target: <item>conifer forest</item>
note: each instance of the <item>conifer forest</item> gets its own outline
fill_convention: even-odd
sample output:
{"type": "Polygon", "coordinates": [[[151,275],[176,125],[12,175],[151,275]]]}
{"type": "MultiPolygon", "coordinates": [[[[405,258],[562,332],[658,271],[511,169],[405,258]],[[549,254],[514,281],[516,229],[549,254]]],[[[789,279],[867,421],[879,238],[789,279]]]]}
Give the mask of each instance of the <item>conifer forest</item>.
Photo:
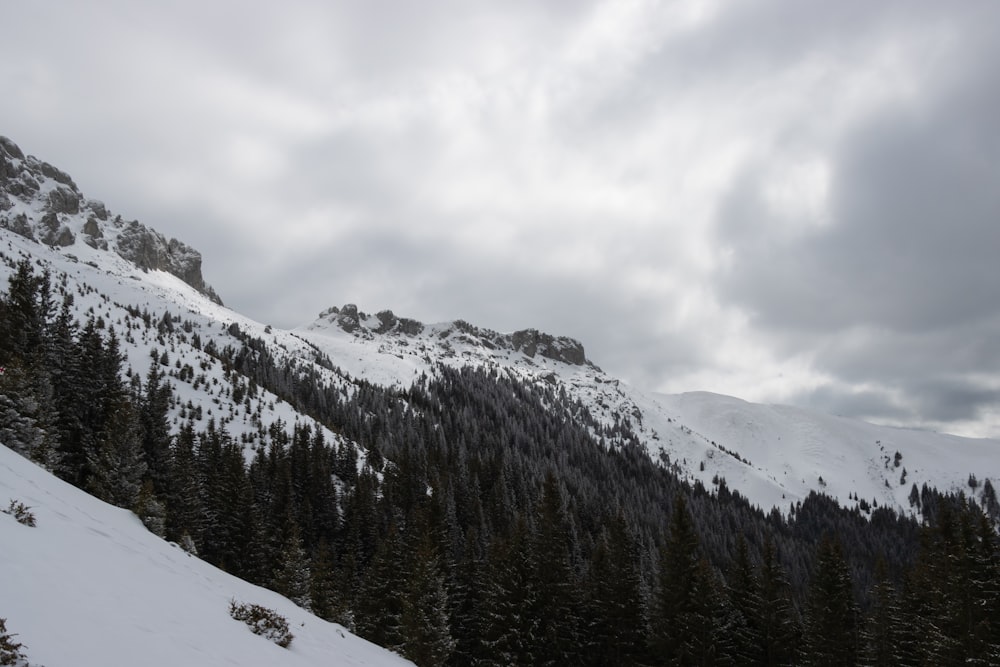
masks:
{"type": "MultiPolygon", "coordinates": [[[[104,501],[133,510],[150,530],[243,579],[272,588],[300,605],[424,666],[579,665],[1000,665],[1000,508],[991,487],[980,504],[958,494],[913,486],[909,502],[921,508],[922,521],[881,506],[864,515],[817,493],[787,507],[761,510],[721,480],[713,490],[684,481],[630,437],[627,418],[610,427],[595,422],[583,405],[555,388],[521,383],[500,370],[442,367],[404,389],[384,388],[355,377],[351,393],[325,382],[315,370],[276,358],[264,341],[232,326],[229,345],[203,344],[178,315],[132,310],[128,322],[73,317],[72,294],[61,281],[24,260],[17,264],[0,299],[0,343],[6,368],[0,382],[0,441],[104,501]],[[171,383],[198,381],[199,369],[182,364],[170,351],[176,340],[197,347],[225,370],[227,396],[238,409],[265,388],[309,419],[295,424],[261,423],[253,442],[229,434],[223,420],[170,422],[170,410],[178,407],[171,383]],[[144,370],[125,366],[121,347],[139,330],[163,341],[144,370]]],[[[211,406],[180,405],[189,416],[211,406]]],[[[317,352],[317,364],[333,366],[317,352]]]]}

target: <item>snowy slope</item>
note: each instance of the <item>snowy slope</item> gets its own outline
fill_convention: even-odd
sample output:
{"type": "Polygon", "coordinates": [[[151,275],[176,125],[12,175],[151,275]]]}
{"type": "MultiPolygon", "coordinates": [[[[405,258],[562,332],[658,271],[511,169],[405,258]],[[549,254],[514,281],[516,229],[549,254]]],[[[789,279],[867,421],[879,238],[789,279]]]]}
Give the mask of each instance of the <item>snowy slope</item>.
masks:
{"type": "Polygon", "coordinates": [[[863,500],[874,506],[891,506],[906,512],[912,511],[908,499],[912,486],[926,484],[942,491],[963,490],[974,497],[977,491],[967,485],[971,474],[980,482],[1000,480],[1000,441],[971,439],[942,434],[886,427],[786,406],[755,405],[735,398],[702,392],[671,395],[644,393],[610,376],[578,354],[563,354],[574,342],[562,338],[557,350],[534,349],[522,343],[527,337],[482,330],[462,321],[429,325],[397,318],[389,310],[372,317],[351,306],[327,310],[314,322],[296,331],[355,375],[383,385],[407,386],[420,373],[434,374],[437,364],[501,369],[522,380],[561,387],[604,424],[624,423],[652,454],[686,478],[711,488],[721,479],[765,510],[775,506],[783,511],[815,490],[834,497],[847,507],[863,500]]]}
{"type": "MultiPolygon", "coordinates": [[[[277,420],[289,426],[306,420],[264,389],[234,401],[240,382],[203,349],[211,342],[219,349],[240,343],[229,331],[234,324],[247,335],[264,340],[275,359],[294,361],[298,368],[311,369],[347,394],[355,390],[354,377],[385,386],[407,387],[422,374],[433,375],[439,364],[497,369],[523,381],[559,388],[586,407],[606,431],[594,434],[616,445],[633,436],[654,456],[686,478],[711,488],[719,478],[766,510],[776,505],[783,510],[815,489],[851,506],[855,497],[909,511],[908,495],[912,485],[975,492],[966,485],[970,475],[1000,483],[1000,442],[889,428],[789,408],[751,405],[737,399],[703,393],[662,396],[641,391],[609,375],[586,359],[581,343],[531,330],[502,334],[459,321],[427,325],[383,311],[371,316],[351,305],[325,310],[314,322],[290,331],[275,330],[222,306],[207,289],[199,290],[172,272],[141,268],[114,250],[120,238],[136,225],[122,224],[101,204],[83,198],[67,175],[28,157],[8,160],[12,168],[31,168],[31,173],[7,180],[22,189],[8,192],[0,212],[0,286],[20,258],[29,257],[74,296],[74,313],[80,320],[97,315],[116,331],[132,372],[144,379],[152,357],[167,352],[167,364],[162,367],[177,399],[171,409],[175,428],[188,419],[200,430],[211,420],[246,442],[249,456],[261,431],[277,420]],[[134,316],[137,311],[147,311],[154,325],[168,311],[175,319],[173,331],[164,331],[134,316]],[[20,224],[38,239],[56,229],[63,245],[39,243],[11,230],[20,224]],[[327,355],[335,368],[317,362],[317,353],[327,355]]],[[[175,242],[176,255],[186,261],[198,254],[175,242]]],[[[162,236],[148,229],[151,244],[162,236]]],[[[329,442],[341,437],[325,430],[329,442]]]]}
{"type": "Polygon", "coordinates": [[[52,667],[158,667],[232,665],[251,666],[300,665],[391,666],[411,663],[351,634],[338,625],[316,618],[277,594],[231,576],[151,534],[131,512],[108,505],[63,482],[7,448],[0,445],[0,503],[4,509],[12,499],[30,506],[37,521],[36,527],[21,526],[9,514],[0,514],[0,617],[6,618],[8,631],[16,633],[31,664],[52,667]],[[289,649],[282,649],[228,616],[229,603],[232,599],[273,609],[286,618],[295,637],[289,649]]]}

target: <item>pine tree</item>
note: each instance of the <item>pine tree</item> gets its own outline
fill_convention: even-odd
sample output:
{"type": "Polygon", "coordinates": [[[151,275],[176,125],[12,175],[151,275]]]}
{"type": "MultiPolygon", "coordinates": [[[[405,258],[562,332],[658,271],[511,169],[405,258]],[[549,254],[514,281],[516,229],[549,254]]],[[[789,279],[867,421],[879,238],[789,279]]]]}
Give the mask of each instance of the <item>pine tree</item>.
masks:
{"type": "Polygon", "coordinates": [[[355,623],[342,571],[337,568],[334,555],[327,543],[323,540],[318,547],[310,568],[311,577],[310,584],[310,608],[313,613],[323,619],[340,624],[353,631],[355,623]]]}
{"type": "Polygon", "coordinates": [[[534,608],[530,610],[537,620],[538,626],[533,651],[533,665],[558,665],[580,662],[580,604],[576,596],[577,586],[572,560],[574,548],[564,506],[564,495],[554,474],[550,471],[546,476],[537,510],[536,528],[533,537],[531,571],[535,593],[534,608]]]}
{"type": "Polygon", "coordinates": [[[588,593],[585,652],[583,663],[593,665],[620,665],[624,667],[643,663],[646,650],[646,634],[647,620],[644,613],[646,606],[642,593],[643,584],[641,576],[638,549],[621,510],[605,522],[605,529],[593,551],[586,589],[588,593]]]}
{"type": "MultiPolygon", "coordinates": [[[[87,462],[91,473],[88,482],[88,490],[98,497],[119,507],[131,508],[137,504],[146,468],[144,456],[139,439],[139,428],[137,418],[130,402],[121,399],[116,406],[110,406],[110,415],[103,441],[98,444],[98,449],[87,462]]],[[[161,531],[154,530],[158,534],[165,534],[161,531]]]]}
{"type": "Polygon", "coordinates": [[[734,659],[738,665],[764,664],[764,639],[761,629],[760,616],[762,611],[761,586],[760,580],[750,560],[748,545],[743,535],[739,535],[735,557],[729,572],[727,589],[730,602],[736,615],[732,636],[734,659]]]}
{"type": "Polygon", "coordinates": [[[380,544],[370,565],[364,573],[361,590],[357,598],[356,613],[356,629],[361,636],[383,647],[399,652],[403,650],[404,640],[402,627],[403,611],[402,594],[406,585],[408,570],[404,557],[403,540],[394,523],[385,538],[380,544]]]}
{"type": "Polygon", "coordinates": [[[168,539],[180,542],[185,534],[190,539],[201,533],[203,517],[199,491],[199,478],[195,448],[196,444],[196,435],[190,422],[181,426],[170,450],[167,490],[165,501],[167,512],[167,535],[168,539]]]}
{"type": "Polygon", "coordinates": [[[488,562],[484,568],[487,574],[485,583],[486,589],[481,612],[483,632],[483,658],[479,664],[490,667],[500,667],[510,665],[532,664],[534,658],[532,651],[538,632],[538,618],[530,611],[536,608],[537,592],[534,587],[528,531],[525,520],[522,516],[508,537],[496,539],[490,550],[488,562]]]}
{"type": "Polygon", "coordinates": [[[309,565],[309,559],[304,548],[297,523],[293,520],[289,520],[287,537],[280,557],[279,568],[274,574],[272,582],[272,588],[283,595],[302,608],[309,609],[311,576],[309,565]]]}
{"type": "Polygon", "coordinates": [[[658,596],[653,625],[652,646],[658,660],[665,664],[692,664],[695,658],[688,643],[690,638],[700,630],[695,625],[704,621],[699,605],[697,585],[699,574],[698,538],[683,496],[678,495],[675,500],[666,544],[661,548],[658,596]]]}
{"type": "Polygon", "coordinates": [[[900,652],[900,647],[903,641],[901,630],[903,623],[902,615],[895,590],[890,578],[884,559],[880,558],[876,566],[876,581],[870,595],[871,606],[863,635],[865,662],[873,667],[889,667],[901,664],[903,659],[900,652]]]}
{"type": "Polygon", "coordinates": [[[402,654],[421,667],[431,667],[445,664],[456,646],[452,635],[448,615],[449,604],[444,577],[434,543],[427,532],[421,531],[421,535],[413,555],[413,561],[405,587],[400,625],[402,640],[402,654]]]}
{"type": "Polygon", "coordinates": [[[810,583],[803,637],[803,665],[855,665],[859,659],[859,610],[854,598],[852,575],[839,543],[828,535],[819,542],[816,557],[815,572],[810,583]]]}
{"type": "Polygon", "coordinates": [[[168,419],[169,403],[172,392],[170,385],[165,381],[157,361],[153,361],[148,372],[144,393],[141,400],[139,417],[143,447],[150,477],[153,482],[154,491],[158,494],[166,494],[168,490],[169,464],[169,456],[171,440],[170,428],[168,419]]]}
{"type": "Polygon", "coordinates": [[[765,542],[759,571],[760,587],[760,608],[757,617],[759,636],[762,642],[763,664],[769,667],[781,667],[797,664],[797,648],[799,641],[799,628],[791,598],[789,582],[785,570],[779,561],[776,546],[768,538],[765,542]]]}

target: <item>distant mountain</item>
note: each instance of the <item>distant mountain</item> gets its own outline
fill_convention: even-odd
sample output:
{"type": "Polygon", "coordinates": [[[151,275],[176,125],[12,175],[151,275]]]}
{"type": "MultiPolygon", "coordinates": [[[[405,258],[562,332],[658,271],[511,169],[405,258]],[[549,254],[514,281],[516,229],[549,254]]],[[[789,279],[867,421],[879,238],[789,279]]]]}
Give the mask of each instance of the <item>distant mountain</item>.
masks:
{"type": "Polygon", "coordinates": [[[981,495],[984,480],[1000,480],[1000,441],[963,438],[930,432],[893,428],[786,406],[755,405],[735,398],[702,392],[668,395],[643,392],[607,374],[587,359],[579,341],[528,330],[503,335],[459,321],[428,325],[384,311],[370,316],[351,304],[322,312],[316,321],[295,331],[352,374],[382,385],[405,387],[421,374],[433,374],[438,364],[502,369],[526,382],[545,383],[564,391],[606,425],[623,424],[650,452],[684,477],[713,489],[721,478],[766,511],[775,506],[785,510],[814,491],[825,493],[846,506],[890,506],[906,513],[919,511],[908,499],[914,485],[981,495]]]}
{"type": "MultiPolygon", "coordinates": [[[[228,309],[202,277],[200,253],[141,224],[110,213],[104,203],[84,197],[68,174],[21,151],[11,140],[0,137],[0,227],[22,238],[15,242],[20,253],[32,255],[119,305],[133,304],[161,316],[165,311],[189,317],[201,336],[224,346],[231,340],[226,328],[235,323],[246,335],[264,339],[275,356],[314,366],[317,350],[328,357],[333,369],[316,368],[333,382],[351,384],[347,378],[360,378],[381,386],[407,387],[422,374],[433,375],[438,365],[501,368],[524,381],[550,384],[578,400],[605,426],[620,426],[684,478],[712,487],[720,478],[764,509],[800,501],[812,491],[826,493],[848,507],[862,501],[913,511],[908,499],[914,485],[975,494],[982,486],[969,487],[970,479],[1000,481],[1000,441],[971,439],[928,432],[883,427],[789,407],[752,405],[733,398],[700,393],[665,396],[641,391],[605,373],[585,355],[584,346],[576,340],[530,329],[509,333],[494,332],[460,320],[429,325],[385,310],[369,315],[352,304],[326,309],[314,322],[290,331],[274,330],[228,309]],[[168,280],[164,274],[181,279],[186,286],[168,280]]],[[[225,426],[247,434],[253,429],[204,384],[195,389],[175,381],[180,398],[216,402],[225,426]]],[[[145,339],[124,351],[138,371],[156,342],[145,339]]],[[[204,363],[202,352],[181,348],[181,363],[204,363]]],[[[280,411],[287,422],[298,418],[285,407],[280,411]]],[[[77,311],[90,307],[88,299],[79,301],[77,311]]],[[[266,421],[267,406],[258,421],[266,421]]]]}

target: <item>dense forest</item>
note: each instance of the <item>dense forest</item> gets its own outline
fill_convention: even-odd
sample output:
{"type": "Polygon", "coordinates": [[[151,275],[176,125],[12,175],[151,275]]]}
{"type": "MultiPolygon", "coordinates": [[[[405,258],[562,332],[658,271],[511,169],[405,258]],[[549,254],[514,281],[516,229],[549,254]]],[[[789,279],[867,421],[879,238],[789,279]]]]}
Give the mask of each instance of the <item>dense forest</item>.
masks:
{"type": "MultiPolygon", "coordinates": [[[[1000,512],[991,486],[983,508],[961,495],[914,487],[910,502],[922,509],[923,523],[882,506],[865,516],[817,493],[785,509],[756,508],[722,480],[711,490],[680,481],[669,467],[629,439],[628,421],[604,427],[552,385],[519,383],[502,371],[442,368],[405,390],[387,389],[354,378],[352,393],[325,383],[317,369],[275,359],[265,342],[230,327],[231,345],[201,348],[226,368],[235,404],[265,388],[310,418],[300,424],[264,423],[252,444],[230,435],[222,424],[171,426],[172,379],[180,373],[165,350],[140,374],[123,367],[123,332],[101,318],[73,319],[72,292],[25,260],[17,264],[0,302],[0,441],[98,497],[136,512],[148,528],[229,572],[274,589],[317,614],[424,665],[1000,665],[1000,512]]],[[[145,316],[137,319],[167,338],[183,328],[178,318],[145,316]]],[[[335,368],[317,353],[319,367],[335,368]]]]}

